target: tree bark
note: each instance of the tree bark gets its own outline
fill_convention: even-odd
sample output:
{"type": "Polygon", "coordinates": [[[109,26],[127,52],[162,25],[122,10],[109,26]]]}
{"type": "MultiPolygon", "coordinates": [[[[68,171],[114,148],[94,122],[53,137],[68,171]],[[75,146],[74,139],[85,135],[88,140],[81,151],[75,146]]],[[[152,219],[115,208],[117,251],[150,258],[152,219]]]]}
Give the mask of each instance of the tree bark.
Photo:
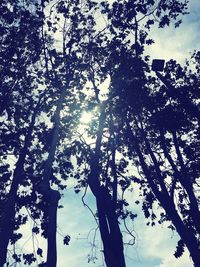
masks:
{"type": "Polygon", "coordinates": [[[7,202],[5,204],[5,208],[2,214],[1,220],[0,231],[0,267],[4,267],[2,266],[6,263],[7,255],[7,249],[9,242],[10,239],[13,232],[14,225],[15,211],[15,202],[17,189],[16,186],[12,187],[12,189],[9,194],[7,202]]]}

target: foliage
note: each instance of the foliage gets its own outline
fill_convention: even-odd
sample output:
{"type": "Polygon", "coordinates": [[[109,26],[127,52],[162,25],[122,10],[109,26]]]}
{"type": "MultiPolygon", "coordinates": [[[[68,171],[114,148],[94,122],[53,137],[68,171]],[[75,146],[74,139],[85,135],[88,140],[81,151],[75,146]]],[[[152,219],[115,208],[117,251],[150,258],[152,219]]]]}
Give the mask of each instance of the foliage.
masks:
{"type": "MultiPolygon", "coordinates": [[[[199,199],[197,193],[199,182],[199,92],[199,51],[192,55],[193,68],[189,60],[183,68],[173,60],[167,63],[164,73],[157,76],[165,83],[161,86],[159,81],[149,70],[149,56],[145,54],[145,46],[153,44],[154,40],[149,37],[149,31],[156,26],[163,28],[173,23],[177,27],[181,22],[181,15],[186,14],[188,1],[156,1],[152,0],[100,2],[88,1],[25,1],[1,1],[0,8],[1,15],[0,30],[1,35],[0,96],[1,171],[0,190],[0,231],[13,246],[23,235],[19,231],[31,218],[33,222],[32,235],[42,235],[50,245],[52,241],[51,228],[56,229],[56,211],[59,206],[59,198],[65,188],[68,177],[73,177],[76,181],[76,194],[89,186],[97,201],[97,212],[95,217],[98,222],[104,249],[104,255],[107,266],[124,266],[123,242],[119,221],[123,222],[126,231],[134,238],[131,231],[127,228],[126,219],[135,220],[137,216],[129,207],[125,194],[127,190],[131,191],[133,185],[138,184],[143,198],[142,208],[148,224],[155,225],[156,220],[161,223],[167,220],[172,222],[171,228],[175,227],[181,238],[174,256],[180,257],[186,244],[195,264],[199,248],[199,199]],[[94,113],[93,120],[86,128],[84,134],[80,133],[80,118],[83,110],[94,113]],[[160,215],[154,212],[153,208],[157,200],[163,209],[160,215]],[[108,93],[102,92],[101,85],[109,80],[108,93]],[[134,166],[135,173],[130,173],[129,169],[134,166]],[[190,234],[191,238],[187,238],[183,232],[190,234]],[[52,217],[52,207],[56,208],[52,217]],[[10,218],[10,222],[6,224],[6,218],[10,218]],[[193,253],[190,246],[194,248],[193,253]]],[[[43,249],[38,247],[35,253],[12,254],[13,261],[30,265],[43,255],[43,249]]],[[[70,236],[66,235],[63,241],[64,245],[69,245],[70,236]]],[[[5,243],[3,250],[5,255],[8,244],[5,243]]],[[[139,204],[140,200],[135,198],[135,204],[139,204]]],[[[47,266],[51,256],[47,255],[47,266]]],[[[38,266],[46,265],[43,260],[38,266]]]]}

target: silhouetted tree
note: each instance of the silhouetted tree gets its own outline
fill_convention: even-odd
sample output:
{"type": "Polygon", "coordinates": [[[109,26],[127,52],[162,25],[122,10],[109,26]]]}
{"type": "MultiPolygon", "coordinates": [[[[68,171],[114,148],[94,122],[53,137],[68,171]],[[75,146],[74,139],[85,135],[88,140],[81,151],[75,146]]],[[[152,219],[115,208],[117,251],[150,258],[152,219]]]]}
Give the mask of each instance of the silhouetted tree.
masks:
{"type": "MultiPolygon", "coordinates": [[[[189,64],[184,69],[174,61],[170,61],[166,67],[164,76],[166,80],[165,85],[161,86],[158,80],[153,77],[149,79],[147,75],[143,77],[142,81],[134,81],[134,69],[128,68],[125,72],[121,65],[113,78],[113,91],[119,86],[118,93],[120,99],[116,101],[114,110],[117,116],[121,116],[124,124],[118,129],[118,133],[124,132],[124,141],[128,150],[127,155],[134,163],[138,167],[141,177],[132,179],[139,184],[144,196],[143,209],[146,217],[155,220],[157,216],[153,211],[152,206],[157,199],[165,211],[160,216],[159,223],[170,219],[173,225],[171,229],[176,229],[181,239],[178,243],[175,256],[180,257],[184,250],[184,245],[186,245],[189,251],[195,266],[199,266],[199,220],[200,216],[199,207],[199,197],[197,193],[199,174],[199,163],[198,148],[199,144],[198,109],[199,81],[198,73],[189,69],[189,64]],[[129,83],[130,76],[134,82],[129,83]]],[[[140,63],[141,70],[148,72],[148,67],[140,63]]],[[[198,52],[192,57],[198,59],[198,52]]],[[[195,65],[198,71],[198,60],[195,65]]]]}
{"type": "Polygon", "coordinates": [[[9,1],[2,1],[0,6],[1,10],[1,71],[1,114],[2,118],[1,125],[1,155],[2,159],[1,197],[0,232],[1,237],[0,242],[0,267],[6,262],[6,257],[8,242],[12,237],[15,221],[15,206],[17,199],[17,192],[19,183],[23,180],[23,171],[28,149],[32,140],[31,136],[38,110],[37,99],[33,100],[31,93],[39,87],[35,83],[35,79],[30,73],[33,65],[39,58],[41,50],[41,41],[39,35],[39,29],[41,25],[41,14],[40,7],[31,12],[31,5],[38,2],[32,3],[28,2],[21,6],[19,2],[13,3],[9,1]],[[10,171],[10,155],[16,158],[16,167],[12,175],[10,171]]]}
{"type": "MultiPolygon", "coordinates": [[[[4,162],[2,167],[3,179],[1,183],[2,194],[1,198],[1,267],[5,263],[8,243],[14,243],[23,235],[12,232],[19,229],[20,225],[27,222],[27,215],[20,224],[20,220],[15,220],[17,214],[22,207],[26,207],[30,210],[32,218],[41,220],[40,224],[43,231],[43,236],[48,240],[47,266],[56,266],[56,215],[60,194],[56,188],[65,189],[58,177],[61,172],[63,180],[67,173],[72,168],[72,164],[68,164],[68,156],[62,156],[65,150],[62,143],[78,121],[76,117],[80,112],[76,112],[81,104],[79,98],[82,94],[75,90],[84,85],[85,79],[80,70],[81,57],[80,48],[83,44],[83,35],[86,39],[85,29],[81,28],[86,19],[80,11],[88,11],[88,5],[78,7],[76,3],[64,3],[60,0],[55,7],[55,11],[51,9],[50,18],[46,19],[44,15],[48,10],[44,10],[45,6],[34,2],[28,7],[29,1],[20,6],[20,1],[13,6],[2,2],[2,9],[6,18],[6,12],[11,16],[16,15],[16,19],[12,21],[10,28],[5,24],[8,28],[5,37],[7,46],[2,44],[4,50],[9,54],[11,48],[16,49],[10,59],[5,56],[5,68],[9,67],[12,73],[5,71],[4,79],[4,86],[2,90],[2,115],[4,119],[2,123],[2,149],[4,162]],[[54,36],[50,37],[50,33],[55,34],[58,29],[57,24],[61,19],[63,24],[62,45],[62,52],[54,48],[54,36]],[[10,150],[16,162],[13,174],[9,171],[10,165],[8,165],[10,150]],[[53,165],[59,157],[59,166],[53,169],[53,165]],[[62,121],[62,132],[60,128],[61,118],[59,113],[63,110],[62,121]],[[12,35],[12,27],[17,33],[16,37],[12,35]],[[15,38],[13,43],[8,42],[10,37],[15,38]],[[13,46],[18,42],[18,38],[20,39],[18,48],[13,46]],[[35,48],[34,43],[41,46],[35,48]],[[11,61],[17,61],[17,66],[11,61]],[[34,11],[31,15],[29,8],[34,11]],[[57,152],[58,145],[61,153],[57,152]],[[46,120],[41,118],[46,115],[46,120]],[[10,65],[6,65],[6,59],[10,65]],[[4,95],[6,89],[8,95],[4,95]],[[5,98],[9,100],[5,104],[5,98]],[[53,190],[50,184],[54,184],[53,190]],[[75,7],[76,13],[72,12],[75,7]],[[44,28],[47,23],[48,29],[44,28]],[[11,87],[13,82],[15,88],[11,87]],[[24,187],[23,193],[20,191],[24,187]],[[56,10],[58,15],[55,17],[56,10]]],[[[27,263],[35,262],[35,256],[23,255],[27,263]]],[[[14,254],[14,260],[20,261],[19,255],[14,254]]],[[[34,234],[40,230],[33,229],[34,234]]]]}
{"type": "MultiPolygon", "coordinates": [[[[131,181],[131,177],[125,177],[126,169],[129,163],[127,156],[138,164],[134,157],[139,157],[141,166],[154,194],[166,211],[167,203],[160,195],[169,193],[162,178],[165,174],[152,147],[163,137],[162,148],[169,162],[170,175],[173,171],[172,194],[177,190],[180,194],[179,184],[184,187],[192,204],[196,197],[193,192],[192,183],[186,188],[181,175],[190,175],[184,165],[186,158],[181,155],[180,136],[190,135],[191,125],[186,123],[187,129],[182,132],[170,125],[158,129],[160,136],[155,135],[154,129],[160,127],[158,122],[160,114],[166,115],[169,109],[172,120],[175,112],[176,116],[180,115],[181,104],[184,108],[188,98],[170,96],[169,88],[163,87],[159,90],[154,79],[147,78],[148,66],[148,57],[143,58],[144,47],[154,42],[148,38],[148,30],[158,22],[159,27],[167,26],[173,21],[177,27],[180,23],[179,15],[186,13],[187,1],[115,1],[111,4],[106,1],[101,2],[87,1],[26,1],[2,1],[0,5],[2,20],[0,27],[2,34],[0,55],[1,59],[1,103],[0,110],[2,117],[1,125],[2,141],[1,149],[2,153],[2,178],[0,182],[1,203],[0,222],[0,267],[6,262],[6,254],[9,241],[14,244],[22,235],[16,232],[28,219],[20,213],[20,208],[26,207],[34,221],[39,221],[39,227],[32,228],[33,234],[41,231],[48,243],[46,266],[56,266],[56,240],[57,212],[61,191],[66,186],[62,183],[72,171],[73,167],[70,161],[71,155],[77,158],[77,169],[78,187],[89,186],[96,199],[97,207],[97,216],[103,247],[103,251],[107,267],[125,267],[122,235],[119,225],[119,219],[123,220],[129,216],[132,220],[137,216],[126,209],[127,203],[123,196],[131,181]],[[90,147],[80,137],[74,136],[73,130],[77,128],[83,106],[89,110],[96,108],[97,119],[88,130],[88,136],[95,139],[95,145],[90,147]],[[108,78],[112,81],[107,100],[101,101],[99,85],[108,78]],[[91,82],[93,93],[87,98],[83,91],[87,82],[91,82]],[[13,172],[10,162],[10,153],[16,161],[13,172]],[[97,24],[99,11],[101,15],[101,20],[107,22],[102,25],[97,24]],[[178,159],[170,154],[174,148],[178,159]],[[151,161],[145,162],[147,153],[151,157],[151,161]],[[167,139],[169,130],[171,135],[170,140],[167,139]],[[155,92],[151,93],[150,88],[155,88],[155,92]],[[168,105],[168,99],[174,100],[168,105]]],[[[174,214],[169,216],[186,245],[196,245],[193,254],[188,246],[195,263],[198,251],[195,241],[197,237],[198,205],[196,200],[195,216],[188,216],[183,223],[194,231],[190,237],[184,236],[178,226],[173,216],[179,216],[174,205],[174,214]]],[[[25,264],[30,264],[36,260],[35,254],[23,254],[25,264]]],[[[195,128],[196,111],[191,111],[191,124],[195,128]]],[[[182,192],[180,203],[185,207],[185,197],[182,192]]],[[[13,259],[17,262],[21,261],[20,255],[14,254],[13,259]]],[[[190,99],[190,104],[195,107],[197,103],[190,99]]],[[[182,119],[189,123],[186,113],[182,119]]],[[[145,193],[146,198],[153,195],[145,193]]],[[[147,185],[142,180],[141,185],[147,185]]],[[[42,252],[40,247],[38,254],[42,252]]],[[[39,265],[44,266],[44,262],[39,265]]]]}
{"type": "MultiPolygon", "coordinates": [[[[91,83],[94,91],[93,99],[90,99],[93,108],[98,106],[98,122],[89,134],[89,136],[96,138],[95,147],[90,150],[84,141],[79,162],[88,162],[88,156],[83,156],[90,154],[90,169],[87,182],[96,199],[97,207],[97,213],[101,237],[103,245],[105,262],[108,267],[113,266],[125,266],[122,235],[119,225],[119,218],[124,219],[129,216],[134,219],[136,215],[123,208],[128,204],[123,198],[123,193],[130,184],[130,179],[120,179],[129,162],[126,159],[116,160],[116,153],[123,154],[125,148],[119,143],[123,140],[119,137],[122,131],[119,127],[124,127],[117,116],[123,118],[129,112],[127,106],[133,105],[133,101],[137,100],[135,110],[142,110],[141,103],[147,100],[148,94],[145,94],[144,86],[147,81],[144,71],[147,66],[147,62],[143,61],[142,57],[145,44],[150,44],[154,41],[147,38],[150,26],[154,24],[155,20],[151,20],[151,16],[156,15],[160,21],[158,26],[163,27],[169,24],[171,18],[175,18],[178,13],[184,13],[186,4],[174,3],[179,6],[179,12],[173,14],[172,4],[161,2],[157,5],[152,1],[143,2],[143,3],[128,1],[117,1],[110,5],[105,1],[101,3],[102,12],[105,16],[107,23],[99,34],[93,34],[90,45],[90,53],[88,57],[88,79],[91,83]],[[108,77],[111,79],[111,84],[110,93],[107,100],[102,102],[100,99],[101,92],[98,85],[108,77]],[[140,23],[144,24],[145,30],[140,27],[140,23]],[[118,194],[122,194],[122,198],[119,198],[118,194]],[[169,9],[172,13],[168,14],[169,9]]],[[[80,186],[85,185],[81,177],[79,181],[80,186]]],[[[88,168],[84,172],[88,174],[88,168]]]]}

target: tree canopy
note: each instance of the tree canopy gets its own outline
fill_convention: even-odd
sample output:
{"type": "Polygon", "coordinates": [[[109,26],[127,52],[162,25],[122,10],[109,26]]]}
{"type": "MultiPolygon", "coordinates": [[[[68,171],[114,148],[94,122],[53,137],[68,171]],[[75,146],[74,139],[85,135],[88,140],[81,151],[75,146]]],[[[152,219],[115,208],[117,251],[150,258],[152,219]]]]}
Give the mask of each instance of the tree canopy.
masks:
{"type": "MultiPolygon", "coordinates": [[[[199,127],[200,112],[199,107],[199,57],[199,52],[195,51],[190,59],[182,66],[173,59],[166,63],[163,72],[152,73],[150,55],[146,54],[146,47],[155,43],[149,33],[152,27],[164,28],[172,24],[176,27],[180,26],[182,16],[187,14],[188,1],[181,0],[171,1],[138,0],[102,1],[63,1],[18,0],[0,2],[1,19],[0,24],[1,37],[0,42],[0,115],[0,158],[0,266],[22,263],[24,264],[53,267],[57,265],[57,247],[56,243],[57,211],[61,207],[59,203],[69,178],[76,180],[75,193],[83,192],[83,204],[85,195],[89,189],[96,199],[96,212],[93,213],[101,236],[105,266],[110,267],[126,267],[124,252],[123,229],[129,234],[134,246],[135,237],[127,226],[126,221],[136,219],[137,215],[129,206],[129,200],[125,196],[125,192],[133,187],[137,187],[142,198],[134,200],[135,204],[140,204],[149,225],[153,226],[168,221],[172,230],[177,232],[180,237],[174,254],[176,258],[180,258],[187,247],[195,267],[199,267],[200,248],[199,250],[200,219],[198,187],[200,170],[199,157],[200,136],[199,127]],[[31,253],[16,253],[15,245],[23,236],[22,228],[29,220],[33,221],[32,235],[42,235],[47,241],[47,249],[40,246],[31,253]],[[80,120],[84,112],[92,113],[92,121],[86,125],[83,133],[80,129],[80,120]],[[13,245],[12,260],[8,255],[7,250],[13,245]],[[46,260],[37,260],[46,251],[46,260]],[[106,91],[101,86],[108,83],[106,91]],[[158,205],[161,212],[154,211],[158,205]]],[[[63,241],[65,245],[69,245],[70,237],[67,233],[63,241]]]]}

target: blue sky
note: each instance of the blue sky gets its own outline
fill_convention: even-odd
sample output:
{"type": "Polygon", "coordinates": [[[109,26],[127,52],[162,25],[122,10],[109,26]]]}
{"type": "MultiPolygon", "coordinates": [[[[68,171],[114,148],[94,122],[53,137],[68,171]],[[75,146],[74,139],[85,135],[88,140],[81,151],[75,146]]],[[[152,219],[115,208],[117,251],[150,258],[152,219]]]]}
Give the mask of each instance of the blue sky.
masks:
{"type": "MultiPolygon", "coordinates": [[[[94,232],[96,225],[95,221],[88,209],[83,206],[81,200],[81,195],[76,195],[71,187],[65,191],[65,195],[61,202],[64,208],[59,210],[58,215],[58,232],[63,232],[63,235],[69,234],[71,237],[70,246],[63,246],[63,238],[58,233],[58,267],[71,266],[69,267],[90,266],[98,267],[102,266],[101,246],[98,235],[97,236],[97,252],[98,260],[94,263],[87,263],[87,256],[91,251],[91,243],[94,232]]],[[[152,228],[146,226],[146,222],[143,215],[134,203],[134,195],[130,195],[129,198],[132,209],[138,213],[138,217],[135,221],[133,225],[136,237],[136,244],[133,246],[125,247],[125,251],[127,267],[188,267],[192,267],[192,263],[187,252],[177,261],[173,256],[178,236],[174,234],[167,228],[167,224],[162,226],[158,225],[152,228]]],[[[162,29],[152,31],[152,36],[156,43],[148,50],[152,58],[163,58],[167,60],[173,58],[183,64],[185,58],[189,57],[189,53],[195,49],[199,49],[200,39],[200,12],[200,0],[190,0],[190,14],[183,17],[183,23],[179,28],[175,29],[173,27],[162,29]]],[[[86,202],[88,202],[95,212],[95,200],[91,193],[87,193],[86,202]]],[[[27,241],[27,235],[22,241],[23,246],[28,252],[32,245],[31,240],[27,241]]],[[[45,241],[40,241],[45,245],[45,241]]]]}

